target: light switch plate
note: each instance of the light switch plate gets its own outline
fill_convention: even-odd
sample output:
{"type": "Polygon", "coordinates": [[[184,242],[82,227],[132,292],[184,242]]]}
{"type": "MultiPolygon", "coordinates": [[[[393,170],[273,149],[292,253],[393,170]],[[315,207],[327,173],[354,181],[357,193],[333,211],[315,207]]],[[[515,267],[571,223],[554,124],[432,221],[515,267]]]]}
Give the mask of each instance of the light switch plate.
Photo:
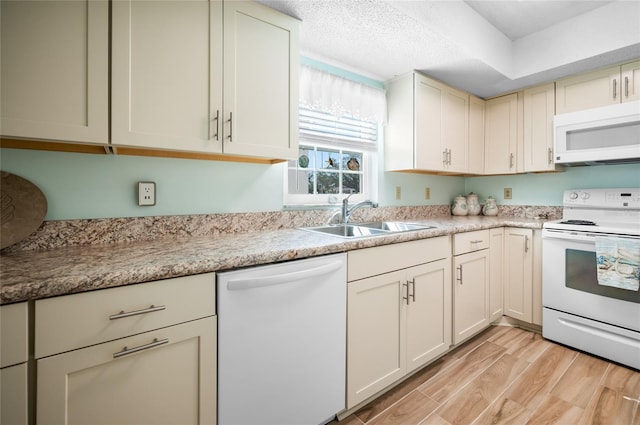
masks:
{"type": "Polygon", "coordinates": [[[138,206],[152,206],[156,204],[156,187],[155,182],[138,182],[138,206]]]}

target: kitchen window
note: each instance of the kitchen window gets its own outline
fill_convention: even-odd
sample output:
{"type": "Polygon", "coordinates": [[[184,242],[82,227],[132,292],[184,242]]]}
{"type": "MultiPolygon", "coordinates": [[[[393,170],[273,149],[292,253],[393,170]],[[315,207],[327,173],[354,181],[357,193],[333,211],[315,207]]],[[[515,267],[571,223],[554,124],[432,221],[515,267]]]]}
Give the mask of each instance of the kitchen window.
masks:
{"type": "Polygon", "coordinates": [[[385,91],[307,67],[301,67],[301,96],[299,110],[299,151],[297,160],[288,161],[285,176],[285,205],[293,206],[338,204],[345,196],[352,194],[351,202],[374,198],[377,174],[377,149],[380,124],[385,112],[385,91]]]}

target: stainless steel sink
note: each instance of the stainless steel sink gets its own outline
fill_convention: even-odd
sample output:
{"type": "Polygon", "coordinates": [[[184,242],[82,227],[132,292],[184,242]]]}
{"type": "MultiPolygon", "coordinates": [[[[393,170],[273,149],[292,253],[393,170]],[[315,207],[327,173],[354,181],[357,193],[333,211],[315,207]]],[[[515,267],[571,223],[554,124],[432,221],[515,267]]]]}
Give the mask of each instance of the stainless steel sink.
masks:
{"type": "Polygon", "coordinates": [[[414,223],[410,223],[395,221],[379,221],[381,222],[360,223],[356,224],[359,226],[382,230],[389,232],[403,232],[408,231],[429,229],[435,227],[429,225],[414,223]]]}
{"type": "Polygon", "coordinates": [[[329,225],[325,226],[300,228],[302,230],[310,231],[314,232],[327,234],[344,238],[355,238],[364,237],[385,235],[402,232],[420,230],[434,228],[434,226],[413,223],[409,223],[394,221],[382,221],[380,222],[375,222],[351,224],[329,225]]]}
{"type": "Polygon", "coordinates": [[[346,238],[351,238],[364,237],[387,234],[388,232],[383,230],[372,228],[355,225],[348,225],[333,225],[317,227],[300,228],[303,230],[311,231],[346,238]]]}

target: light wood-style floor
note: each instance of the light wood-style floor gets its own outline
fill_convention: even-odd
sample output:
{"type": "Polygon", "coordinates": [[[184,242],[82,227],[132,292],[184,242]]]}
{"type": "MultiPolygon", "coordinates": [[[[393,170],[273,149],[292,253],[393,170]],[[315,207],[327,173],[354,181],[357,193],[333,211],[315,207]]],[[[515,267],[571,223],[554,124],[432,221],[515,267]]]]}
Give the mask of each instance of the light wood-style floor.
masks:
{"type": "Polygon", "coordinates": [[[407,380],[341,421],[339,425],[370,425],[391,424],[395,425],[430,424],[573,424],[640,425],[640,372],[571,349],[545,340],[539,334],[512,327],[496,326],[488,329],[407,380]]]}

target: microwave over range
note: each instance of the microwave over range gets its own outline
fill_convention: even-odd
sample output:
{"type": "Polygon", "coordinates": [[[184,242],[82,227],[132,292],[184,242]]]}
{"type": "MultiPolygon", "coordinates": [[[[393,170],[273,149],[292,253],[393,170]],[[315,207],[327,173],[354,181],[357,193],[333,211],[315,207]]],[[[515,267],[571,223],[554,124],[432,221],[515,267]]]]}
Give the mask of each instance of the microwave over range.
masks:
{"type": "Polygon", "coordinates": [[[554,159],[556,164],[573,165],[606,164],[640,162],[640,100],[558,115],[554,116],[554,159]]]}

